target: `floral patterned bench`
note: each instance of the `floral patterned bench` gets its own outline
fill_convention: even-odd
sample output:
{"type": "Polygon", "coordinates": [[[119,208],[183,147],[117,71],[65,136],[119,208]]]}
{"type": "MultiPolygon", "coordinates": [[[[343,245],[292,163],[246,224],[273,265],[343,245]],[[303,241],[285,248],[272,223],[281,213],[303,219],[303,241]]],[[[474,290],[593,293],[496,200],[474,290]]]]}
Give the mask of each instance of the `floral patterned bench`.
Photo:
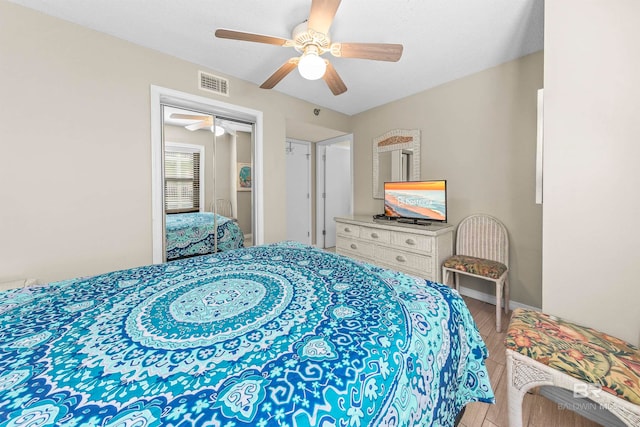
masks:
{"type": "Polygon", "coordinates": [[[513,313],[505,341],[507,356],[509,423],[510,427],[522,427],[522,400],[525,393],[531,388],[543,385],[553,385],[573,391],[575,398],[586,397],[603,406],[629,426],[640,426],[640,349],[626,342],[593,329],[580,326],[540,312],[518,308],[513,313]]]}

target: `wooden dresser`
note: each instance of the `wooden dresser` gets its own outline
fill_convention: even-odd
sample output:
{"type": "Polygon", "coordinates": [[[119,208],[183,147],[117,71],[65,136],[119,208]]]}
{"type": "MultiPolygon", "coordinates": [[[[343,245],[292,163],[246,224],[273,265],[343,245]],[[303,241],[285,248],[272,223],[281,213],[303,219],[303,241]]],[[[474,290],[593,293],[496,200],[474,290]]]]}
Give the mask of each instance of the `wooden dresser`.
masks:
{"type": "Polygon", "coordinates": [[[384,222],[374,221],[371,216],[350,216],[346,217],[336,217],[336,253],[372,263],[383,267],[421,277],[432,281],[441,282],[441,266],[443,261],[453,254],[453,236],[454,226],[448,225],[433,225],[427,226],[398,223],[390,221],[384,222]]]}

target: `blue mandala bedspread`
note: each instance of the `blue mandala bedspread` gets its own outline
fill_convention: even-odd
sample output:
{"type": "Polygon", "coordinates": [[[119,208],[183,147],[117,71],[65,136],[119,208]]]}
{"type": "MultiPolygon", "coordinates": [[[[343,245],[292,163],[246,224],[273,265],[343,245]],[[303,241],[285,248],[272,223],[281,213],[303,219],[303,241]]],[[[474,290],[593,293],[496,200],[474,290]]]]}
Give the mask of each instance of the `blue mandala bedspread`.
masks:
{"type": "Polygon", "coordinates": [[[0,292],[0,426],[275,426],[451,426],[462,407],[470,401],[494,402],[494,397],[484,363],[488,351],[463,300],[450,288],[296,244],[286,243],[248,248],[49,284],[41,287],[0,292]]]}
{"type": "Polygon", "coordinates": [[[218,251],[225,251],[244,247],[244,234],[236,222],[229,218],[208,212],[200,212],[196,213],[172,214],[166,215],[166,243],[167,261],[183,257],[208,254],[216,252],[214,245],[216,233],[218,238],[217,247],[218,251]]]}

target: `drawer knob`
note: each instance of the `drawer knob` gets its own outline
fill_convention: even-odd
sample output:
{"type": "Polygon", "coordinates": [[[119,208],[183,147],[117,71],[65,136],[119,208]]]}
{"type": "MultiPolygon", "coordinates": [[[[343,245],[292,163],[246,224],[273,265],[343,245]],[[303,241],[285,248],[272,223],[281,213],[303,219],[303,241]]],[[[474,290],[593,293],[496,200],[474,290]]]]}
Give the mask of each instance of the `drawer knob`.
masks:
{"type": "Polygon", "coordinates": [[[351,232],[350,228],[349,227],[345,227],[344,230],[346,232],[351,232]]]}
{"type": "Polygon", "coordinates": [[[378,234],[374,232],[375,233],[371,233],[371,237],[375,239],[379,238],[379,235],[378,234]]]}
{"type": "Polygon", "coordinates": [[[405,256],[400,255],[396,256],[396,260],[399,262],[406,262],[406,258],[404,257],[405,256]]]}
{"type": "Polygon", "coordinates": [[[350,247],[352,248],[350,249],[357,249],[357,245],[355,243],[351,243],[350,247]]]}
{"type": "Polygon", "coordinates": [[[406,238],[406,244],[412,246],[416,244],[416,241],[413,239],[412,238],[408,238],[407,240],[406,238]]]}

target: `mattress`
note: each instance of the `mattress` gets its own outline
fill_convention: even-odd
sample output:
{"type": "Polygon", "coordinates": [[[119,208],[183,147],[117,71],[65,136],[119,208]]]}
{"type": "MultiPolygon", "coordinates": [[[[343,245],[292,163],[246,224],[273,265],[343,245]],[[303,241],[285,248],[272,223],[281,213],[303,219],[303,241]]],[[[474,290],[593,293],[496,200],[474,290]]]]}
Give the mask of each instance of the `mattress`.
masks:
{"type": "Polygon", "coordinates": [[[463,406],[471,401],[494,402],[494,396],[484,362],[488,351],[462,298],[448,287],[298,244],[284,243],[235,250],[26,288],[0,292],[0,426],[36,425],[103,426],[127,425],[296,426],[340,425],[345,426],[451,426],[463,406]]]}

